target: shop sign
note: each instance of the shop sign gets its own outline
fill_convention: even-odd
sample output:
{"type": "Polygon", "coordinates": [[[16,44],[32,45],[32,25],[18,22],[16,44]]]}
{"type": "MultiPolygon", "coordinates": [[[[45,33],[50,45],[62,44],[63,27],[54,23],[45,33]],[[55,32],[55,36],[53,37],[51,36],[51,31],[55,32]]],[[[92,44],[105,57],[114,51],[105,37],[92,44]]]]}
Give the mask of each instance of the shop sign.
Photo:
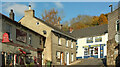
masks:
{"type": "Polygon", "coordinates": [[[3,34],[3,38],[2,42],[10,42],[9,39],[9,35],[6,33],[3,34]]]}

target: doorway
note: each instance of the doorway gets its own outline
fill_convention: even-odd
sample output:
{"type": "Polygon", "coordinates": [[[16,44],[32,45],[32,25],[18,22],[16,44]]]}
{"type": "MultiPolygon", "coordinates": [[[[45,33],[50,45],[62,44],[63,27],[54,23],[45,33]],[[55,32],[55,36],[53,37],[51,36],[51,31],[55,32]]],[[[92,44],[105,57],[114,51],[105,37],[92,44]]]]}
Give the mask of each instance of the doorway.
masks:
{"type": "Polygon", "coordinates": [[[69,65],[69,53],[67,51],[66,56],[66,64],[69,65]]]}
{"type": "Polygon", "coordinates": [[[63,52],[61,52],[61,61],[60,63],[62,66],[63,62],[63,52]]]}

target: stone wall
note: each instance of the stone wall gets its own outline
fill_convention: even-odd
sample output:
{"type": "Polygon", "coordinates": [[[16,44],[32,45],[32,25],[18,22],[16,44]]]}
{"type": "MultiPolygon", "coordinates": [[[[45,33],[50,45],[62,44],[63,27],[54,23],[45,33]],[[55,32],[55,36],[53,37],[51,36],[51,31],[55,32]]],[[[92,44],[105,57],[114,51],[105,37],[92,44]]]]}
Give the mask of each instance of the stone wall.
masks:
{"type": "Polygon", "coordinates": [[[107,45],[110,45],[108,46],[107,47],[107,65],[115,65],[116,64],[116,60],[118,55],[118,45],[115,41],[115,39],[110,39],[112,40],[109,40],[107,45]]]}
{"type": "Polygon", "coordinates": [[[119,12],[120,8],[117,9],[109,14],[108,15],[108,36],[107,49],[107,65],[116,65],[116,59],[118,56],[118,47],[119,47],[117,43],[115,41],[116,27],[116,22],[119,18],[119,14],[120,16],[119,12]]]}
{"type": "Polygon", "coordinates": [[[52,33],[52,64],[55,65],[60,65],[60,62],[57,61],[56,56],[56,52],[58,51],[63,52],[63,61],[62,65],[64,65],[65,62],[66,64],[66,52],[70,53],[69,54],[69,63],[72,63],[71,58],[71,53],[73,53],[74,57],[74,62],[76,59],[76,43],[74,40],[73,44],[73,48],[71,48],[71,39],[66,39],[66,37],[62,35],[61,35],[60,39],[61,37],[61,45],[58,44],[58,33],[52,33]],[[66,40],[68,40],[68,47],[66,47],[66,40]]]}

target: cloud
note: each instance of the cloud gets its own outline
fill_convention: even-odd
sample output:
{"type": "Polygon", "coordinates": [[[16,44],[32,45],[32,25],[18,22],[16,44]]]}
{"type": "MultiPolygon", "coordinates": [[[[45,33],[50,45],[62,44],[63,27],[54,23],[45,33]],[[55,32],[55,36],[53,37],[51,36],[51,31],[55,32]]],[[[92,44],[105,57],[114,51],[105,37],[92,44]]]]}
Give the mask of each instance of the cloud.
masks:
{"type": "Polygon", "coordinates": [[[54,4],[55,4],[57,8],[63,8],[63,4],[59,2],[55,2],[54,4]]]}
{"type": "Polygon", "coordinates": [[[28,9],[28,6],[27,6],[23,4],[11,3],[6,3],[2,4],[2,11],[6,11],[4,12],[9,13],[11,9],[13,9],[16,15],[19,16],[23,16],[24,15],[24,11],[28,9]]]}

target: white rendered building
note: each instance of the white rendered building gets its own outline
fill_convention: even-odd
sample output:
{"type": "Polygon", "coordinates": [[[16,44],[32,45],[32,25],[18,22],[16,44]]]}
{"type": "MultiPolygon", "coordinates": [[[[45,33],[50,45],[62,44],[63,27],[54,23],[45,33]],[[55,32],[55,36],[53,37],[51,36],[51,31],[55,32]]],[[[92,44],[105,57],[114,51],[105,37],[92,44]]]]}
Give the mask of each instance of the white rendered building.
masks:
{"type": "Polygon", "coordinates": [[[84,58],[94,57],[95,58],[105,58],[107,55],[107,48],[108,34],[108,25],[106,24],[97,26],[93,27],[90,27],[78,30],[73,31],[71,34],[75,36],[77,38],[76,53],[76,57],[77,59],[84,58]]]}

